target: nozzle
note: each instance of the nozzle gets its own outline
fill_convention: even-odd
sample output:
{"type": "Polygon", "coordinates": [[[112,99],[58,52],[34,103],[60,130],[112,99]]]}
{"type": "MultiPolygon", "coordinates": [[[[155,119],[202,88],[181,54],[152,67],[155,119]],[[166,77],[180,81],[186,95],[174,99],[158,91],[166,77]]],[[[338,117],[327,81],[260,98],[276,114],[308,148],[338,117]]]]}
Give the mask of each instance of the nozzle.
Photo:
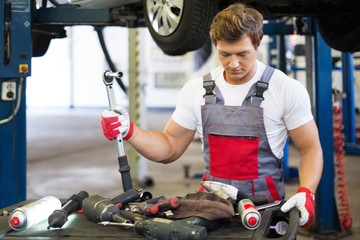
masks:
{"type": "Polygon", "coordinates": [[[61,209],[57,210],[55,210],[48,218],[49,227],[48,225],[47,229],[49,229],[52,227],[56,228],[60,228],[67,222],[68,218],[69,215],[81,209],[82,205],[82,201],[90,195],[85,191],[80,191],[80,192],[71,196],[64,204],[61,209]]]}
{"type": "Polygon", "coordinates": [[[248,220],[248,224],[251,226],[255,226],[257,223],[257,219],[254,217],[250,217],[248,220]]]}
{"type": "Polygon", "coordinates": [[[49,226],[47,227],[48,231],[51,227],[56,228],[61,228],[67,221],[67,213],[65,211],[61,210],[57,210],[49,216],[48,220],[49,226]]]}
{"type": "Polygon", "coordinates": [[[19,218],[18,217],[15,217],[11,218],[10,222],[9,222],[11,227],[15,227],[19,226],[20,222],[19,218]]]}
{"type": "Polygon", "coordinates": [[[17,212],[12,215],[10,215],[8,223],[11,228],[14,229],[22,229],[26,224],[27,226],[28,221],[25,215],[21,212],[17,212]]]}

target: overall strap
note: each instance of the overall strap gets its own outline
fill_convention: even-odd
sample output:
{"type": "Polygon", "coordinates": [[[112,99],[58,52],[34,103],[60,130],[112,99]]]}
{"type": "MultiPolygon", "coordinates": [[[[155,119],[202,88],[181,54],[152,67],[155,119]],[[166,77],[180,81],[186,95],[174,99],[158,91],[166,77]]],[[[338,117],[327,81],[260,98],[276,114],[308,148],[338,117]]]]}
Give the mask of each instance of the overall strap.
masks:
{"type": "Polygon", "coordinates": [[[203,86],[205,90],[205,94],[203,96],[205,100],[205,104],[213,104],[217,103],[220,104],[224,104],[224,101],[219,89],[218,88],[215,83],[215,80],[212,80],[211,73],[209,73],[203,76],[203,86]]]}
{"type": "Polygon", "coordinates": [[[262,76],[260,80],[253,84],[248,93],[243,103],[243,105],[247,105],[260,106],[261,103],[264,99],[263,94],[268,88],[269,82],[272,75],[275,69],[267,65],[262,76]]]}

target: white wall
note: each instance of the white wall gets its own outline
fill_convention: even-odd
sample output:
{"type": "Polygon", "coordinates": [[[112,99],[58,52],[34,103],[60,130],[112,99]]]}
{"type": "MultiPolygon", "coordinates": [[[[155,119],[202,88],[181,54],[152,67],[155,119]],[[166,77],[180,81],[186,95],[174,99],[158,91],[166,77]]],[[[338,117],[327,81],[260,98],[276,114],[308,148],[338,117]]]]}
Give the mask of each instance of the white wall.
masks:
{"type": "MultiPolygon", "coordinates": [[[[96,31],[90,26],[67,27],[67,38],[52,40],[48,52],[42,57],[32,58],[32,76],[27,79],[27,105],[45,107],[104,107],[108,106],[105,86],[102,81],[102,74],[109,69],[99,43],[96,31]]],[[[183,56],[170,57],[164,54],[153,41],[147,29],[139,28],[140,40],[140,77],[143,85],[146,107],[160,107],[171,108],[175,106],[176,98],[181,86],[190,79],[204,73],[216,64],[216,60],[210,60],[199,72],[194,72],[193,53],[188,53],[183,56]]],[[[104,31],[105,40],[112,59],[119,71],[124,73],[123,81],[128,87],[128,29],[120,27],[107,27],[104,31]]],[[[117,85],[118,89],[117,101],[122,105],[128,106],[128,98],[117,85]]]]}
{"type": "MultiPolygon", "coordinates": [[[[32,76],[27,79],[27,106],[34,106],[59,107],[78,106],[107,106],[107,101],[106,90],[102,81],[102,75],[104,71],[109,69],[102,52],[95,30],[89,26],[80,26],[78,27],[68,28],[67,33],[68,37],[63,39],[54,39],[51,43],[48,52],[42,57],[33,58],[32,63],[32,76]]],[[[128,68],[128,62],[127,29],[119,28],[106,28],[104,32],[110,53],[116,66],[122,71],[126,72],[128,68]]],[[[119,99],[121,100],[124,96],[119,87],[119,99]]],[[[123,81],[128,81],[125,76],[123,81]]]]}

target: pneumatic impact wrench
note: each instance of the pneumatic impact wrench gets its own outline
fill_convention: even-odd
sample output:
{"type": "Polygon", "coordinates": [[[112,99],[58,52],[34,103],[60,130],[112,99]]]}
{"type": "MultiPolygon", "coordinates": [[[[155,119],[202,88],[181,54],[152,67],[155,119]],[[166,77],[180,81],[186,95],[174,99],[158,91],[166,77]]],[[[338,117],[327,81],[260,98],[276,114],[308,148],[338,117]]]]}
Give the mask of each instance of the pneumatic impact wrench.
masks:
{"type": "MultiPolygon", "coordinates": [[[[136,233],[147,237],[151,239],[165,240],[169,239],[198,240],[206,239],[207,231],[205,227],[172,220],[163,218],[155,218],[143,219],[134,217],[124,217],[123,211],[113,204],[110,199],[104,198],[98,195],[93,195],[83,200],[82,205],[85,216],[90,220],[99,224],[106,225],[118,225],[127,228],[132,227],[136,233]]],[[[131,215],[130,211],[125,215],[131,215]]]]}

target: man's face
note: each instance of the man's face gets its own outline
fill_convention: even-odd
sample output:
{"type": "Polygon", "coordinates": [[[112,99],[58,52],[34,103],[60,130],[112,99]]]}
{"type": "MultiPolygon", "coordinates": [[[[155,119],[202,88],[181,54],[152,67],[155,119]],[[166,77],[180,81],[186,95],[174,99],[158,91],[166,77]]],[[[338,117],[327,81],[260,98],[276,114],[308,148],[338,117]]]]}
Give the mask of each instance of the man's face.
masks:
{"type": "Polygon", "coordinates": [[[253,45],[249,37],[245,36],[240,39],[232,42],[226,41],[218,41],[216,47],[219,59],[225,71],[224,76],[225,80],[229,83],[235,85],[244,83],[248,81],[253,77],[256,72],[256,57],[257,49],[253,45]]]}

